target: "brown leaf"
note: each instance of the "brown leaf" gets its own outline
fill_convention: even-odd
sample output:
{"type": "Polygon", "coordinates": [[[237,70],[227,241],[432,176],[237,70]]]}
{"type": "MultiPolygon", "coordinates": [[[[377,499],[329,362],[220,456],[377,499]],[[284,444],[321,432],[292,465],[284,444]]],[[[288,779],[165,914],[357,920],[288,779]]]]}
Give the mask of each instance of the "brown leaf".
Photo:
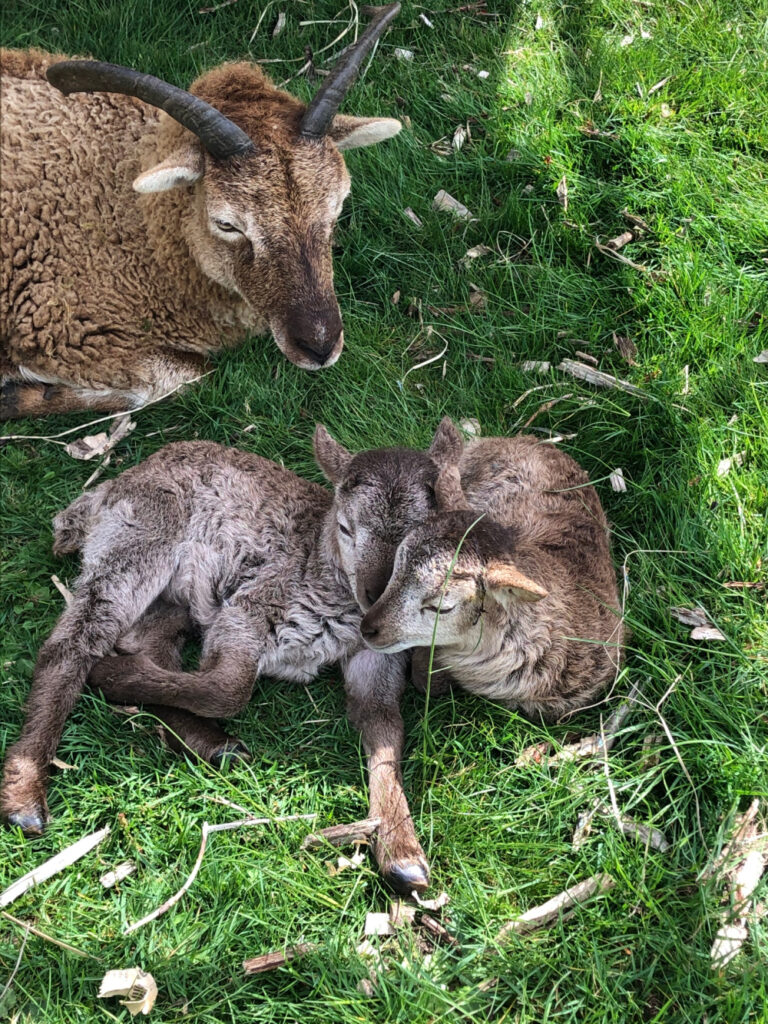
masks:
{"type": "Polygon", "coordinates": [[[568,189],[566,176],[564,174],[557,186],[556,193],[558,200],[564,211],[567,211],[568,207],[568,189]]]}
{"type": "Polygon", "coordinates": [[[638,351],[637,346],[629,337],[620,335],[615,332],[612,332],[613,343],[621,355],[630,366],[636,365],[636,358],[638,351]]]}

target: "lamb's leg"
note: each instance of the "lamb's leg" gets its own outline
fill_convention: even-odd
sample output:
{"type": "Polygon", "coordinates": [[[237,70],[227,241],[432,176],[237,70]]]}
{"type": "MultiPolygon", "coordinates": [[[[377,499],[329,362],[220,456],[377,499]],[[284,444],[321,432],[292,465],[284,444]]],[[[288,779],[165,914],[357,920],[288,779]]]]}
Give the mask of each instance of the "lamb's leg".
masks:
{"type": "MultiPolygon", "coordinates": [[[[150,607],[142,618],[116,645],[117,654],[144,654],[162,669],[181,670],[184,643],[193,630],[193,623],[185,608],[159,599],[150,607]]],[[[196,756],[218,767],[230,758],[246,759],[249,753],[246,746],[237,738],[228,735],[215,723],[182,710],[160,705],[146,705],[145,709],[154,715],[163,727],[165,741],[170,749],[187,756],[196,756]]],[[[112,673],[117,674],[121,659],[113,659],[112,673]]]]}
{"type": "Polygon", "coordinates": [[[79,585],[71,605],[63,612],[52,633],[40,650],[26,707],[26,719],[19,739],[7,752],[0,798],[0,811],[10,824],[19,825],[25,832],[40,834],[49,818],[46,800],[48,766],[56,751],[65,722],[85,684],[93,663],[105,655],[167,585],[172,570],[169,553],[159,544],[143,546],[135,540],[129,547],[115,546],[102,561],[89,570],[79,585]]]}
{"type": "Polygon", "coordinates": [[[100,689],[109,700],[155,704],[185,710],[206,718],[225,718],[236,714],[247,706],[258,671],[258,664],[263,642],[259,625],[250,615],[235,606],[224,608],[205,634],[199,669],[188,672],[165,669],[144,654],[126,655],[104,658],[93,667],[90,678],[91,685],[100,689]]]}
{"type": "Polygon", "coordinates": [[[429,867],[417,838],[403,787],[401,765],[403,742],[403,723],[399,705],[405,682],[406,657],[402,655],[383,655],[367,650],[354,655],[344,670],[347,699],[347,710],[350,721],[360,731],[368,763],[370,816],[381,820],[374,852],[383,876],[396,891],[403,893],[426,890],[429,883],[429,867]]]}

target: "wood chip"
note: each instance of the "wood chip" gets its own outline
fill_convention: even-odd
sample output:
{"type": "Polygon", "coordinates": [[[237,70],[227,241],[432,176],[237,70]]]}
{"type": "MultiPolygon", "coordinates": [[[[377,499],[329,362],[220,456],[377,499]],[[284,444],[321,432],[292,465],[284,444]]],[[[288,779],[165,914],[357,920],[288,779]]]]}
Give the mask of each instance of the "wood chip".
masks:
{"type": "Polygon", "coordinates": [[[525,934],[551,923],[558,919],[562,912],[578,906],[594,896],[610,891],[616,884],[614,879],[607,873],[593,876],[564,891],[541,905],[530,909],[518,918],[505,924],[496,936],[496,941],[502,943],[513,934],[525,934]]]}
{"type": "Polygon", "coordinates": [[[524,372],[548,373],[551,367],[551,363],[547,361],[535,361],[526,361],[521,364],[521,370],[524,372]]]}
{"type": "Polygon", "coordinates": [[[558,200],[564,211],[567,211],[568,207],[568,188],[566,176],[564,174],[557,186],[556,193],[558,200]]]}
{"type": "Polygon", "coordinates": [[[334,846],[340,846],[353,843],[361,843],[367,841],[376,831],[381,823],[381,818],[371,818],[347,824],[332,826],[307,836],[302,841],[300,849],[305,850],[317,849],[327,844],[334,846]]]}
{"type": "Polygon", "coordinates": [[[580,359],[589,363],[594,366],[598,366],[598,359],[593,355],[579,350],[575,350],[575,355],[580,359]]]}
{"type": "Polygon", "coordinates": [[[364,934],[366,937],[373,936],[386,936],[394,934],[394,929],[388,913],[376,912],[368,912],[365,919],[364,934]]]}
{"type": "Polygon", "coordinates": [[[644,232],[649,232],[651,229],[644,219],[630,212],[627,207],[622,210],[622,215],[627,222],[632,226],[636,234],[644,232]]]}
{"type": "Polygon", "coordinates": [[[152,975],[138,968],[132,968],[125,970],[110,970],[104,975],[98,994],[98,998],[107,998],[123,995],[128,998],[121,1000],[121,1004],[127,1008],[132,1016],[139,1014],[148,1015],[154,1006],[158,993],[158,988],[152,975]]]}
{"type": "Polygon", "coordinates": [[[617,251],[634,240],[634,233],[630,231],[625,231],[604,243],[606,248],[617,251]]]}
{"type": "Polygon", "coordinates": [[[104,828],[82,838],[47,860],[15,881],[0,894],[0,907],[8,906],[30,888],[48,879],[62,870],[70,866],[83,857],[102,841],[110,832],[110,826],[104,828]]]}
{"type": "Polygon", "coordinates": [[[622,468],[618,467],[610,474],[609,481],[614,492],[623,493],[627,491],[627,487],[622,468]]]}
{"type": "Polygon", "coordinates": [[[125,861],[118,865],[112,870],[107,872],[100,877],[100,883],[106,888],[114,887],[118,883],[135,872],[137,868],[135,863],[131,861],[125,861]]]}
{"type": "Polygon", "coordinates": [[[429,28],[433,28],[433,23],[426,14],[420,12],[419,18],[425,26],[429,28]]]}
{"type": "Polygon", "coordinates": [[[713,626],[700,626],[693,629],[690,635],[690,639],[694,640],[713,641],[726,640],[726,637],[720,630],[713,626]]]}
{"type": "Polygon", "coordinates": [[[418,228],[422,228],[423,223],[416,213],[410,207],[406,207],[403,211],[404,215],[418,228]]]}
{"type": "Polygon", "coordinates": [[[760,364],[768,364],[768,349],[761,351],[755,358],[754,356],[753,362],[760,364]]]}
{"type": "Polygon", "coordinates": [[[57,769],[66,771],[69,770],[77,770],[77,766],[69,764],[63,761],[57,757],[53,757],[50,762],[49,762],[51,766],[58,768],[57,769]]]}
{"type": "Polygon", "coordinates": [[[727,475],[733,466],[741,467],[746,456],[746,451],[742,451],[735,454],[734,456],[720,460],[717,467],[717,476],[720,477],[727,475]]]}
{"type": "Polygon", "coordinates": [[[267,972],[285,966],[288,962],[316,951],[318,947],[314,944],[308,943],[300,943],[293,946],[286,947],[283,951],[275,951],[252,958],[243,961],[243,969],[246,976],[267,972]]]}
{"type": "Polygon", "coordinates": [[[564,359],[556,368],[586,382],[600,387],[617,388],[642,397],[648,397],[643,389],[583,363],[568,359],[564,359]]]}
{"type": "Polygon", "coordinates": [[[448,212],[460,219],[471,221],[475,219],[467,207],[444,190],[441,190],[435,195],[432,206],[433,210],[440,212],[448,212]]]}
{"type": "Polygon", "coordinates": [[[413,51],[409,49],[398,47],[393,50],[395,58],[406,61],[412,61],[415,55],[413,51]]]}
{"type": "Polygon", "coordinates": [[[662,734],[657,733],[653,733],[645,736],[643,740],[640,766],[642,770],[647,770],[654,767],[660,763],[660,754],[659,749],[663,743],[665,738],[662,734]]]}
{"type": "Polygon", "coordinates": [[[628,337],[620,335],[613,332],[612,335],[614,345],[617,349],[624,360],[631,366],[636,365],[636,357],[638,353],[637,345],[628,337]]]}
{"type": "Polygon", "coordinates": [[[678,621],[686,625],[694,627],[705,626],[710,624],[709,616],[705,608],[699,606],[692,608],[677,606],[672,606],[670,610],[671,615],[678,621]]]}
{"type": "Polygon", "coordinates": [[[276,22],[272,33],[272,37],[275,38],[280,35],[285,27],[286,21],[286,13],[281,11],[278,14],[276,22]]]}
{"type": "Polygon", "coordinates": [[[74,595],[64,583],[55,574],[51,576],[51,581],[62,596],[67,606],[71,605],[74,599],[74,595]]]}
{"type": "Polygon", "coordinates": [[[421,913],[418,919],[418,925],[428,931],[430,935],[439,943],[443,943],[454,946],[458,946],[458,940],[451,934],[447,930],[442,923],[427,913],[421,913]]]}
{"type": "Polygon", "coordinates": [[[75,459],[87,461],[109,452],[125,437],[136,428],[136,423],[131,419],[129,414],[124,414],[114,420],[109,432],[104,432],[79,438],[69,443],[64,446],[65,451],[75,459]]]}

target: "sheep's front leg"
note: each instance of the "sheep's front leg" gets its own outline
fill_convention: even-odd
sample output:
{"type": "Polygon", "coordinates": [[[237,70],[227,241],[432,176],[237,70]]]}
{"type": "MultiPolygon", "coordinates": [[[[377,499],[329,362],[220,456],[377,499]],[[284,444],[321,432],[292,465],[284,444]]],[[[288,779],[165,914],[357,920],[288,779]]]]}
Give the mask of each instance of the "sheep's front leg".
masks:
{"type": "Polygon", "coordinates": [[[424,891],[429,885],[429,868],[422,849],[418,841],[403,787],[401,764],[404,733],[399,703],[406,684],[406,655],[383,655],[366,649],[354,656],[347,665],[344,672],[349,720],[360,732],[368,763],[370,816],[381,820],[374,852],[383,876],[396,891],[407,894],[414,890],[424,891]]]}
{"type": "Polygon", "coordinates": [[[63,612],[52,633],[40,650],[26,707],[26,717],[20,738],[7,752],[0,797],[0,811],[10,824],[19,826],[27,833],[40,834],[49,818],[46,797],[48,766],[56,751],[66,720],[83,688],[93,663],[104,655],[145,610],[166,585],[170,574],[170,556],[163,546],[142,545],[138,542],[130,547],[115,546],[104,561],[93,568],[81,582],[70,606],[63,612]]]}
{"type": "MultiPolygon", "coordinates": [[[[116,649],[117,654],[144,654],[159,668],[180,671],[182,667],[183,646],[195,627],[186,608],[160,599],[153,604],[135,626],[117,642],[116,649]]],[[[250,754],[242,741],[225,733],[216,723],[183,710],[160,705],[150,704],[143,707],[158,719],[162,727],[164,740],[170,749],[187,757],[198,757],[220,768],[228,758],[247,759],[250,754]]],[[[112,677],[119,675],[123,659],[112,657],[109,666],[112,677]]],[[[129,673],[132,665],[131,659],[126,659],[129,673]]],[[[91,677],[89,684],[94,685],[91,677]]]]}
{"type": "Polygon", "coordinates": [[[126,655],[104,658],[94,666],[89,679],[90,685],[101,690],[108,699],[120,702],[135,702],[184,710],[205,718],[225,718],[240,712],[248,703],[258,672],[258,665],[262,650],[264,627],[244,610],[230,606],[223,609],[205,633],[199,669],[187,672],[160,667],[146,654],[126,655]]]}

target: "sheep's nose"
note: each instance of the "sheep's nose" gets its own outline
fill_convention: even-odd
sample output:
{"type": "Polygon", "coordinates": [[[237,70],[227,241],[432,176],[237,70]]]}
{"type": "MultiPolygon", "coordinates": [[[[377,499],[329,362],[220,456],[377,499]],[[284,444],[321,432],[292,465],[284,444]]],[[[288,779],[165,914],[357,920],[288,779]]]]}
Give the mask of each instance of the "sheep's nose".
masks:
{"type": "Polygon", "coordinates": [[[368,641],[375,639],[379,633],[379,628],[373,625],[364,618],[361,624],[361,633],[364,639],[368,641]]]}
{"type": "Polygon", "coordinates": [[[292,340],[297,349],[319,366],[323,365],[329,360],[335,349],[340,335],[337,335],[329,346],[325,341],[295,337],[292,340]]]}

